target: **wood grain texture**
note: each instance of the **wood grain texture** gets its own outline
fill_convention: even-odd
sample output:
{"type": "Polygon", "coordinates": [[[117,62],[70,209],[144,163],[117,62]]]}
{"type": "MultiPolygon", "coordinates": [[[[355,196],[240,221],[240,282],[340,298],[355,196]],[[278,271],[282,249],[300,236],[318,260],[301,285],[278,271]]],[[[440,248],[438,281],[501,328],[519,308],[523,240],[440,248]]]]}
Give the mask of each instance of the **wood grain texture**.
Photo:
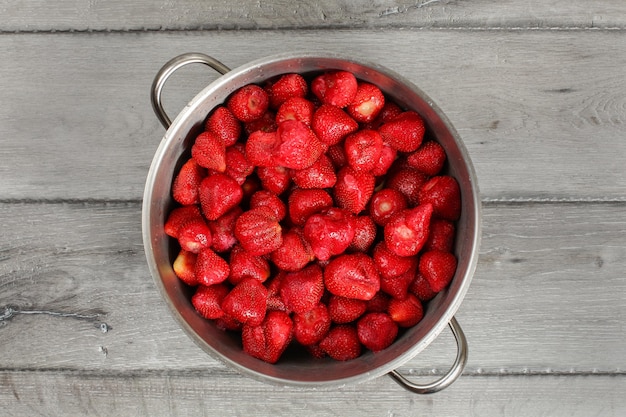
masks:
{"type": "MultiPolygon", "coordinates": [[[[484,201],[625,201],[626,175],[622,162],[626,159],[626,76],[626,33],[622,31],[522,31],[396,30],[374,31],[335,30],[319,31],[90,33],[80,34],[6,34],[0,37],[2,96],[0,103],[0,176],[0,200],[141,200],[146,174],[163,131],[150,109],[149,90],[155,73],[169,59],[183,52],[202,51],[213,55],[232,68],[271,54],[304,50],[334,52],[387,66],[421,87],[443,109],[461,135],[475,164],[484,201]]],[[[164,96],[165,108],[174,115],[215,76],[204,67],[184,68],[167,84],[164,96]]]]}
{"type": "Polygon", "coordinates": [[[626,24],[626,5],[619,0],[585,1],[514,1],[475,0],[470,2],[448,0],[381,0],[377,1],[331,0],[308,0],[295,2],[283,0],[269,2],[256,0],[218,1],[184,0],[175,2],[170,0],[128,2],[120,0],[99,1],[59,0],[52,2],[41,0],[20,1],[0,0],[0,13],[4,17],[0,23],[0,31],[81,31],[158,30],[237,29],[363,28],[418,27],[539,28],[624,28],[626,24]]]}
{"type": "MultiPolygon", "coordinates": [[[[233,373],[201,351],[183,332],[169,313],[150,277],[142,251],[139,205],[134,203],[95,204],[91,203],[61,204],[1,204],[0,209],[6,231],[0,238],[0,369],[15,371],[84,371],[137,373],[168,370],[233,373]]],[[[467,336],[470,352],[466,373],[472,375],[562,374],[581,373],[623,374],[626,369],[626,334],[624,330],[626,279],[624,275],[626,212],[622,204],[490,204],[485,207],[483,242],[477,271],[457,317],[467,336]]],[[[400,371],[424,375],[444,372],[454,360],[455,346],[450,332],[444,331],[426,350],[403,366],[400,371]]]]}

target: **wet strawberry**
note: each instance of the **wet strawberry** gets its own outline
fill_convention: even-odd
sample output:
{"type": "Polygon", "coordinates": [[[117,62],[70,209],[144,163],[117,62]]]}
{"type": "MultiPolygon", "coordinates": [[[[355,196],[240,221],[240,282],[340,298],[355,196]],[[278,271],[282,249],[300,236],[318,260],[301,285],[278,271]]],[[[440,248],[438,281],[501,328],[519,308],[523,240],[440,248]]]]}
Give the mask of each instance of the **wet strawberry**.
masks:
{"type": "Polygon", "coordinates": [[[219,172],[224,172],[226,168],[225,155],[225,145],[222,139],[213,133],[208,131],[205,131],[198,135],[192,147],[191,152],[192,157],[200,166],[219,172]]]}
{"type": "Polygon", "coordinates": [[[285,274],[280,287],[280,295],[287,308],[296,313],[303,313],[310,310],[319,303],[324,292],[324,284],[322,270],[317,264],[312,264],[299,271],[291,272],[285,274]]]}
{"type": "Polygon", "coordinates": [[[288,211],[290,220],[294,225],[303,226],[308,218],[312,215],[330,207],[334,204],[332,198],[325,190],[317,189],[294,189],[288,199],[288,211]]]}
{"type": "Polygon", "coordinates": [[[332,162],[333,166],[337,169],[341,168],[347,165],[347,159],[344,148],[341,144],[336,144],[338,145],[333,145],[328,148],[326,154],[332,162]]]}
{"type": "Polygon", "coordinates": [[[270,278],[265,284],[268,292],[267,303],[267,310],[277,310],[284,311],[288,313],[291,313],[283,301],[280,295],[280,289],[283,280],[286,274],[286,271],[280,271],[270,278]]]}
{"type": "Polygon", "coordinates": [[[398,333],[398,326],[387,313],[381,313],[371,312],[361,317],[357,323],[357,333],[360,343],[367,348],[374,352],[380,351],[391,345],[395,339],[398,333]]]}
{"type": "Polygon", "coordinates": [[[276,115],[273,111],[267,110],[261,118],[248,122],[244,123],[243,130],[248,136],[257,131],[259,131],[267,133],[276,131],[278,126],[275,119],[276,115]]]}
{"type": "Polygon", "coordinates": [[[261,182],[263,189],[270,191],[277,195],[281,195],[288,189],[291,184],[291,177],[289,171],[283,167],[259,167],[257,170],[257,175],[261,182]]]}
{"type": "Polygon", "coordinates": [[[181,226],[178,232],[178,241],[182,249],[190,252],[197,253],[205,249],[209,248],[212,242],[212,236],[209,228],[206,222],[203,218],[194,218],[181,226]]]}
{"type": "Polygon", "coordinates": [[[247,324],[243,326],[242,333],[242,338],[243,348],[245,352],[256,358],[272,364],[277,362],[291,341],[293,336],[293,322],[287,313],[275,310],[268,312],[264,320],[259,325],[247,324]]]}
{"type": "Polygon", "coordinates": [[[319,348],[329,356],[334,359],[340,361],[345,361],[354,359],[360,356],[362,348],[358,337],[356,328],[350,325],[340,325],[333,327],[319,344],[319,348]]]}
{"type": "Polygon", "coordinates": [[[176,207],[170,212],[164,225],[164,231],[169,237],[178,238],[181,227],[191,220],[202,219],[202,215],[199,207],[195,205],[190,206],[176,207]]]}
{"type": "Polygon", "coordinates": [[[224,298],[221,305],[224,312],[241,323],[256,326],[262,323],[266,315],[267,299],[268,291],[261,282],[253,278],[245,278],[231,290],[224,298]]]}
{"type": "Polygon", "coordinates": [[[197,254],[181,249],[181,250],[174,261],[172,266],[176,276],[188,285],[193,286],[198,284],[195,273],[195,267],[197,256],[197,254]]]}
{"type": "Polygon", "coordinates": [[[393,215],[407,208],[408,204],[405,196],[398,190],[390,188],[385,188],[374,193],[370,201],[368,212],[371,217],[376,224],[383,226],[388,222],[393,215]]]}
{"type": "Polygon", "coordinates": [[[332,256],[341,254],[347,249],[354,237],[355,229],[355,217],[347,211],[336,207],[332,207],[309,216],[304,226],[304,236],[311,246],[313,252],[318,259],[324,261],[330,259],[332,256]]]}
{"type": "Polygon", "coordinates": [[[407,161],[410,166],[430,176],[435,176],[439,174],[445,163],[446,159],[446,155],[445,151],[441,145],[434,141],[427,141],[422,143],[418,149],[407,157],[407,161]]]}
{"type": "Polygon", "coordinates": [[[428,179],[427,175],[412,168],[402,168],[392,174],[386,181],[385,186],[388,188],[394,189],[402,193],[406,198],[409,205],[413,207],[420,203],[419,195],[420,189],[426,182],[428,179]]]}
{"type": "Polygon", "coordinates": [[[366,312],[386,312],[391,298],[389,295],[382,291],[378,291],[371,300],[366,301],[366,312]]]}
{"type": "Polygon", "coordinates": [[[315,77],[311,83],[311,92],[323,103],[333,105],[340,108],[348,106],[355,98],[357,93],[358,85],[356,77],[351,73],[347,71],[330,71],[315,77]]]}
{"type": "Polygon", "coordinates": [[[418,272],[415,277],[409,288],[409,292],[416,296],[420,300],[424,302],[428,301],[435,297],[437,293],[433,291],[428,282],[422,275],[418,272]]]}
{"type": "Polygon", "coordinates": [[[347,162],[355,171],[372,171],[376,166],[379,161],[383,146],[382,136],[374,130],[360,130],[349,135],[345,139],[344,146],[347,162]]]}
{"type": "Polygon", "coordinates": [[[275,214],[275,218],[280,222],[284,219],[287,213],[287,209],[285,203],[275,194],[269,191],[263,190],[259,190],[252,195],[250,199],[249,205],[251,209],[258,207],[267,207],[272,210],[275,214]]]}
{"type": "Polygon", "coordinates": [[[282,229],[272,210],[266,207],[257,207],[241,214],[235,224],[235,235],[243,248],[253,255],[265,255],[270,253],[282,245],[282,229]]]}
{"type": "Polygon", "coordinates": [[[364,128],[373,129],[377,129],[384,123],[388,122],[403,112],[403,111],[396,103],[392,101],[386,100],[382,108],[374,120],[364,124],[364,128]]]}
{"type": "Polygon", "coordinates": [[[359,123],[367,123],[372,121],[380,112],[384,106],[385,100],[383,93],[378,87],[372,84],[364,82],[358,82],[356,94],[352,102],[346,108],[347,112],[359,123]]]}
{"type": "Polygon", "coordinates": [[[208,220],[216,220],[227,212],[232,209],[240,203],[243,197],[243,191],[241,186],[232,178],[224,174],[214,174],[206,178],[201,182],[199,190],[201,207],[204,215],[208,220]]]}
{"type": "Polygon", "coordinates": [[[355,321],[365,313],[367,308],[367,301],[333,295],[331,295],[328,302],[328,309],[332,322],[340,324],[349,323],[355,321]]]}
{"type": "Polygon", "coordinates": [[[261,87],[251,84],[240,88],[231,95],[227,102],[227,107],[237,119],[243,122],[250,122],[262,118],[269,106],[269,98],[266,92],[261,87]]]}
{"type": "Polygon", "coordinates": [[[238,184],[242,185],[245,181],[247,177],[253,173],[254,167],[248,160],[245,155],[245,147],[236,145],[226,148],[225,157],[226,168],[224,173],[237,181],[238,184]]]}
{"type": "Polygon", "coordinates": [[[206,169],[197,164],[197,163],[192,157],[183,165],[174,180],[172,187],[172,196],[175,201],[183,205],[190,205],[199,203],[199,186],[202,180],[207,174],[206,169]]]}
{"type": "Polygon", "coordinates": [[[335,106],[323,104],[314,113],[311,126],[320,141],[328,145],[335,145],[339,143],[349,134],[358,130],[358,123],[343,110],[335,106]]]}
{"type": "Polygon", "coordinates": [[[205,124],[205,129],[218,136],[223,142],[226,147],[230,147],[238,141],[242,131],[242,127],[239,121],[227,107],[223,106],[216,107],[208,118],[205,124]]]}
{"type": "Polygon", "coordinates": [[[280,76],[277,80],[268,86],[266,90],[268,94],[270,102],[270,106],[275,109],[278,109],[287,99],[294,97],[306,97],[308,90],[308,85],[305,79],[301,75],[294,73],[289,73],[280,76]]]}
{"type": "Polygon", "coordinates": [[[205,249],[198,253],[195,270],[195,272],[198,283],[207,286],[220,283],[226,280],[230,273],[229,263],[210,249],[205,249]]]}
{"type": "Polygon", "coordinates": [[[387,248],[384,242],[379,242],[374,248],[372,257],[381,277],[388,278],[396,277],[405,273],[411,269],[417,267],[417,259],[412,256],[407,257],[399,256],[387,248]]]}
{"type": "Polygon", "coordinates": [[[376,225],[370,216],[359,216],[355,218],[355,234],[348,248],[348,249],[352,251],[367,252],[375,240],[377,231],[376,225]]]}
{"type": "Polygon", "coordinates": [[[252,165],[260,167],[273,167],[277,166],[277,162],[275,161],[274,154],[280,143],[280,139],[276,131],[268,132],[258,130],[251,133],[246,141],[245,150],[246,157],[252,165]]]}
{"type": "Polygon", "coordinates": [[[359,172],[347,166],[340,170],[337,176],[337,182],[334,189],[334,196],[336,204],[340,207],[349,211],[354,214],[358,214],[365,209],[374,190],[375,182],[375,177],[369,172],[363,171],[359,172]]]}
{"type": "Polygon", "coordinates": [[[384,236],[385,246],[392,252],[400,256],[414,256],[422,249],[428,237],[430,220],[433,212],[433,208],[431,204],[424,204],[412,209],[406,209],[394,215],[384,228],[384,236]]]}
{"type": "Polygon", "coordinates": [[[327,334],[331,326],[331,319],[326,305],[322,303],[319,303],[311,309],[303,313],[295,313],[293,317],[294,327],[294,339],[304,346],[316,344],[320,342],[327,334]]]}
{"type": "Polygon", "coordinates": [[[461,195],[458,183],[452,176],[438,176],[430,179],[422,186],[418,193],[419,197],[420,203],[432,203],[434,216],[448,220],[454,221],[459,219],[461,211],[461,195]]]}
{"type": "Polygon", "coordinates": [[[362,253],[355,253],[341,255],[331,260],[324,272],[324,282],[328,291],[334,295],[362,300],[370,300],[380,290],[380,277],[373,261],[370,257],[362,253]]]}
{"type": "Polygon", "coordinates": [[[208,319],[217,319],[224,316],[224,313],[221,307],[221,303],[230,290],[225,284],[217,284],[216,285],[206,286],[202,285],[198,287],[191,299],[192,304],[198,313],[199,313],[204,317],[208,319]]]}
{"type": "Polygon", "coordinates": [[[310,101],[301,97],[293,97],[286,100],[279,108],[276,114],[276,123],[280,125],[283,122],[289,120],[295,120],[300,121],[309,126],[311,125],[315,109],[315,105],[310,101]]]}
{"type": "Polygon", "coordinates": [[[457,265],[456,257],[452,253],[439,251],[429,251],[423,253],[420,258],[419,265],[419,272],[428,282],[431,288],[435,292],[439,292],[448,286],[452,279],[455,273],[457,265]]]}
{"type": "Polygon", "coordinates": [[[312,130],[307,125],[300,121],[294,120],[287,120],[280,124],[277,131],[279,139],[279,145],[274,151],[272,155],[276,165],[294,169],[303,169],[309,167],[314,164],[323,152],[322,145],[312,130]]]}
{"type": "Polygon", "coordinates": [[[337,180],[337,177],[332,162],[326,155],[322,154],[314,164],[307,168],[294,171],[292,177],[294,183],[300,188],[306,189],[319,188],[330,188],[334,186],[337,180]]]}
{"type": "Polygon", "coordinates": [[[374,176],[380,177],[386,175],[392,166],[396,159],[397,155],[397,151],[391,147],[385,144],[384,143],[381,151],[380,156],[376,165],[371,171],[374,176]]]}
{"type": "Polygon", "coordinates": [[[423,319],[424,312],[423,307],[419,299],[412,294],[408,294],[407,298],[401,299],[392,299],[389,304],[388,313],[391,318],[398,326],[407,328],[415,325],[423,319]]]}
{"type": "Polygon", "coordinates": [[[283,234],[283,241],[281,246],[271,253],[271,261],[279,268],[284,271],[298,271],[305,267],[307,264],[315,259],[313,252],[309,244],[304,237],[302,230],[294,227],[283,234]]]}
{"type": "Polygon", "coordinates": [[[228,280],[231,284],[236,285],[244,279],[248,277],[256,279],[261,282],[265,282],[270,277],[270,268],[267,260],[260,256],[253,255],[246,251],[241,246],[237,245],[233,247],[230,253],[230,273],[228,280]]]}
{"type": "Polygon", "coordinates": [[[406,298],[410,287],[415,278],[417,267],[417,263],[416,265],[404,273],[393,277],[388,276],[381,276],[381,290],[388,294],[395,299],[401,299],[406,298]]]}
{"type": "Polygon", "coordinates": [[[379,129],[380,134],[385,142],[395,149],[401,152],[414,152],[422,143],[425,131],[425,126],[423,120],[419,114],[413,111],[405,111],[387,122],[382,124],[379,129]]]}
{"type": "Polygon", "coordinates": [[[214,221],[207,222],[210,230],[211,230],[212,239],[211,248],[217,252],[225,252],[231,249],[236,244],[237,240],[234,234],[235,223],[237,219],[243,211],[238,205],[214,221]]]}
{"type": "Polygon", "coordinates": [[[455,232],[455,226],[453,222],[443,219],[433,218],[431,220],[429,237],[423,249],[427,251],[434,250],[438,250],[446,252],[452,252],[454,246],[455,232]]]}

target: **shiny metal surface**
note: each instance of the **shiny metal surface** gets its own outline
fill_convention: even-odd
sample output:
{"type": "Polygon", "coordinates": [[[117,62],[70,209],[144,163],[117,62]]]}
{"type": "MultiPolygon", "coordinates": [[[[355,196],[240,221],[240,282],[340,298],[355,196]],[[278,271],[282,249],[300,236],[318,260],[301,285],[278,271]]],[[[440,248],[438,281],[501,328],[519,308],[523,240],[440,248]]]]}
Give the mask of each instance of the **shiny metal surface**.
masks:
{"type": "MultiPolygon", "coordinates": [[[[142,223],[144,246],[149,268],[158,288],[173,314],[182,327],[199,346],[212,356],[244,374],[262,381],[282,385],[306,387],[328,387],[360,382],[390,373],[427,347],[449,323],[458,325],[453,317],[467,292],[477,264],[481,233],[481,207],[477,179],[469,156],[459,136],[447,118],[425,93],[400,75],[373,63],[358,62],[342,56],[299,53],[277,55],[257,60],[227,72],[204,89],[180,112],[166,132],[155,155],[147,177],[143,201],[142,223]],[[458,259],[457,271],[449,287],[428,303],[423,320],[414,327],[404,332],[392,346],[376,354],[369,352],[354,360],[345,362],[311,359],[295,351],[287,351],[279,363],[271,365],[251,357],[242,351],[240,341],[230,333],[225,333],[197,314],[190,302],[190,290],[174,274],[171,266],[173,255],[171,241],[162,230],[167,214],[173,205],[170,194],[174,174],[188,154],[191,142],[200,129],[208,113],[238,88],[249,83],[258,83],[287,72],[312,73],[331,69],[350,70],[360,79],[377,85],[390,97],[404,107],[415,110],[422,115],[430,132],[445,149],[448,157],[448,174],[454,176],[459,183],[462,195],[462,213],[457,225],[457,237],[454,249],[458,259]]],[[[462,358],[442,380],[434,382],[435,390],[444,388],[461,374],[467,355],[467,343],[458,343],[458,353],[462,358]]],[[[166,65],[158,74],[174,71],[166,65]]],[[[165,126],[167,120],[156,114],[165,126]]],[[[155,79],[153,86],[162,84],[155,79]]],[[[182,63],[175,58],[171,62],[182,63]]]]}

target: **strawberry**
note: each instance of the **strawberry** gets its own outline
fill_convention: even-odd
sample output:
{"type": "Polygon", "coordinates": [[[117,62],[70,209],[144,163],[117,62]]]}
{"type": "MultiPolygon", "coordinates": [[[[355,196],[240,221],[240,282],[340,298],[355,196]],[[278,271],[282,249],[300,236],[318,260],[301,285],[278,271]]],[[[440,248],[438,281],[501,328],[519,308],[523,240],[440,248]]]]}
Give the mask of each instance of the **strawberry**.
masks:
{"type": "Polygon", "coordinates": [[[347,165],[347,159],[344,148],[341,144],[336,144],[338,145],[333,145],[328,148],[326,155],[331,159],[332,163],[335,168],[341,168],[347,165]]]}
{"type": "Polygon", "coordinates": [[[302,230],[295,227],[290,229],[283,234],[283,241],[281,246],[271,253],[271,261],[279,268],[284,271],[298,271],[305,267],[307,264],[315,259],[313,252],[309,244],[304,237],[302,230]]]}
{"type": "Polygon", "coordinates": [[[352,102],[346,108],[347,112],[359,123],[367,123],[372,121],[377,116],[384,106],[385,100],[383,93],[378,87],[372,84],[364,82],[359,82],[357,85],[357,89],[356,94],[352,102]]]}
{"type": "Polygon", "coordinates": [[[286,274],[286,271],[280,271],[266,282],[266,287],[268,292],[267,303],[267,310],[277,310],[284,311],[288,313],[291,313],[283,301],[280,295],[280,289],[283,280],[286,274]]]}
{"type": "Polygon", "coordinates": [[[356,253],[352,254],[343,254],[331,260],[324,272],[324,282],[328,291],[334,295],[362,300],[370,300],[380,290],[380,277],[373,261],[368,255],[361,253],[356,253]]]}
{"type": "Polygon", "coordinates": [[[358,130],[358,123],[353,119],[344,111],[338,107],[326,104],[322,104],[314,113],[311,126],[320,141],[331,146],[339,143],[349,134],[358,130]]]}
{"type": "Polygon", "coordinates": [[[409,292],[416,296],[419,300],[425,302],[430,300],[435,297],[437,293],[432,290],[427,280],[418,272],[415,277],[409,288],[409,292]]]}
{"type": "Polygon", "coordinates": [[[389,295],[382,291],[378,291],[372,299],[366,302],[366,312],[386,312],[391,298],[389,295]]]}
{"type": "Polygon", "coordinates": [[[455,230],[455,226],[453,222],[444,219],[432,218],[430,226],[430,232],[424,248],[425,251],[434,250],[438,250],[446,252],[452,252],[454,246],[455,230]]]}
{"type": "Polygon", "coordinates": [[[261,182],[263,188],[277,195],[280,195],[288,189],[291,183],[291,177],[289,171],[283,167],[257,167],[257,175],[261,182]]]}
{"type": "Polygon", "coordinates": [[[234,234],[234,229],[236,220],[243,212],[240,206],[236,206],[214,221],[209,221],[208,225],[211,232],[212,238],[211,248],[217,252],[225,252],[231,249],[236,244],[237,240],[234,234]]]}
{"type": "Polygon", "coordinates": [[[197,312],[201,314],[204,318],[211,319],[216,319],[224,316],[224,313],[221,307],[221,303],[230,290],[225,284],[217,284],[209,286],[199,285],[191,299],[191,302],[197,312]]]}
{"type": "Polygon", "coordinates": [[[355,234],[348,248],[353,251],[367,252],[375,240],[377,231],[376,225],[370,216],[359,216],[355,218],[355,234]]]}
{"type": "Polygon", "coordinates": [[[439,251],[427,251],[421,255],[419,263],[419,272],[428,282],[431,288],[435,293],[439,292],[448,286],[452,279],[455,273],[457,265],[456,257],[452,253],[439,251]]]}
{"type": "Polygon", "coordinates": [[[383,143],[379,159],[375,166],[371,171],[374,176],[380,177],[386,174],[389,170],[395,161],[397,156],[397,151],[391,147],[383,143]]]}
{"type": "Polygon", "coordinates": [[[226,168],[224,173],[234,179],[240,186],[244,183],[247,177],[253,173],[254,167],[247,159],[245,155],[245,147],[243,146],[234,145],[225,149],[225,158],[226,168]]]}
{"type": "Polygon", "coordinates": [[[381,276],[381,290],[388,294],[395,299],[402,299],[407,296],[410,286],[414,280],[416,274],[417,266],[416,265],[404,273],[393,277],[387,276],[381,276]]]}
{"type": "Polygon", "coordinates": [[[174,261],[172,265],[174,271],[177,277],[187,284],[187,285],[194,286],[198,284],[195,273],[195,267],[197,256],[197,254],[181,249],[179,253],[174,261]]]}
{"type": "Polygon", "coordinates": [[[340,361],[345,361],[357,358],[361,353],[361,344],[359,340],[356,328],[350,325],[337,325],[331,329],[319,344],[319,348],[329,356],[334,359],[340,361]]]}
{"type": "Polygon", "coordinates": [[[245,153],[248,160],[252,165],[260,167],[275,167],[277,164],[274,158],[274,152],[280,144],[280,139],[276,131],[266,132],[258,129],[250,134],[246,142],[245,149],[245,153]]]}
{"type": "Polygon", "coordinates": [[[384,239],[386,247],[392,252],[400,256],[412,256],[417,254],[422,248],[428,237],[430,220],[433,212],[433,208],[431,204],[424,204],[411,209],[406,209],[394,215],[384,228],[384,239]]]}
{"type": "Polygon", "coordinates": [[[229,109],[224,106],[218,106],[212,111],[205,124],[205,129],[218,136],[223,142],[226,147],[230,147],[237,142],[241,134],[242,130],[241,124],[229,109]]]}
{"type": "Polygon", "coordinates": [[[309,167],[314,164],[323,152],[322,145],[314,133],[305,123],[295,120],[286,120],[279,125],[277,132],[279,139],[279,145],[275,149],[272,156],[276,165],[294,169],[303,169],[309,167]]]}
{"type": "Polygon", "coordinates": [[[178,238],[180,230],[183,225],[191,220],[198,219],[202,219],[202,216],[199,207],[195,205],[190,206],[176,207],[169,214],[164,225],[164,231],[169,237],[178,238]]]}
{"type": "Polygon", "coordinates": [[[290,73],[282,75],[274,82],[266,88],[269,98],[271,107],[277,109],[286,101],[290,98],[295,97],[305,97],[308,93],[308,86],[306,80],[299,74],[290,73]]]}
{"type": "Polygon", "coordinates": [[[269,106],[269,98],[266,92],[260,87],[253,84],[249,84],[238,89],[230,96],[227,102],[227,107],[237,119],[245,123],[254,121],[263,117],[269,106]]]}
{"type": "Polygon", "coordinates": [[[336,207],[331,207],[320,212],[313,214],[307,219],[303,229],[305,238],[311,246],[313,252],[317,258],[323,261],[328,260],[332,256],[341,254],[347,249],[354,237],[355,229],[355,217],[347,211],[336,207]]]}
{"type": "Polygon", "coordinates": [[[251,254],[257,256],[268,254],[282,245],[282,229],[275,217],[275,213],[270,209],[266,207],[257,207],[245,212],[239,216],[235,224],[235,236],[238,240],[243,248],[251,254]]]}
{"type": "Polygon", "coordinates": [[[438,176],[430,179],[420,189],[418,195],[421,203],[429,203],[433,205],[433,211],[435,216],[452,221],[458,220],[461,212],[461,195],[458,183],[452,176],[438,176]]]}
{"type": "Polygon", "coordinates": [[[294,225],[303,226],[308,218],[313,214],[329,208],[333,205],[332,197],[325,190],[317,189],[294,189],[288,199],[288,207],[289,219],[294,225]]]}
{"type": "Polygon", "coordinates": [[[332,322],[340,324],[353,322],[364,314],[367,308],[367,301],[333,295],[331,295],[328,302],[328,311],[332,322]]]}
{"type": "Polygon", "coordinates": [[[320,342],[326,335],[330,329],[331,325],[331,319],[326,305],[322,303],[319,303],[311,309],[303,313],[296,313],[293,315],[294,331],[294,339],[304,346],[316,344],[320,342]]]}
{"type": "Polygon", "coordinates": [[[202,180],[207,174],[206,169],[197,164],[197,162],[191,157],[181,168],[177,175],[175,177],[172,187],[172,196],[175,201],[183,205],[199,204],[199,186],[202,180]]]}
{"type": "Polygon", "coordinates": [[[242,332],[243,324],[237,320],[225,314],[220,317],[214,320],[217,328],[223,331],[233,331],[242,332]]]}
{"type": "Polygon", "coordinates": [[[316,76],[311,83],[311,92],[323,103],[333,105],[340,108],[346,107],[354,100],[357,93],[358,85],[356,77],[351,73],[347,71],[330,71],[316,76]]]}
{"type": "Polygon", "coordinates": [[[360,343],[367,348],[374,352],[380,351],[391,345],[395,339],[398,333],[398,326],[387,313],[371,312],[361,317],[357,323],[357,333],[360,343]]]}
{"type": "Polygon", "coordinates": [[[399,276],[405,273],[411,269],[417,267],[417,258],[410,256],[409,257],[399,256],[386,247],[385,242],[379,242],[374,248],[372,256],[377,269],[382,278],[391,278],[399,276]]]}
{"type": "Polygon", "coordinates": [[[287,273],[283,278],[280,289],[280,295],[287,308],[296,313],[303,313],[311,309],[319,303],[324,292],[324,283],[322,270],[317,264],[312,264],[299,271],[287,273]]]}
{"type": "Polygon", "coordinates": [[[368,213],[376,224],[383,226],[388,222],[393,215],[407,208],[408,204],[405,196],[398,190],[390,188],[385,188],[374,193],[370,201],[368,213]]]}
{"type": "Polygon", "coordinates": [[[405,111],[387,122],[382,124],[378,130],[385,142],[395,149],[401,152],[413,152],[421,145],[425,131],[424,121],[419,114],[413,111],[405,111]]]}
{"type": "Polygon", "coordinates": [[[282,221],[285,217],[287,213],[287,209],[284,202],[275,194],[269,191],[263,190],[259,190],[252,195],[250,199],[249,205],[251,209],[258,207],[266,207],[270,208],[275,215],[276,221],[282,221]]]}
{"type": "Polygon", "coordinates": [[[226,168],[225,155],[225,145],[223,140],[215,134],[209,131],[206,131],[199,134],[196,138],[191,150],[192,157],[200,166],[219,172],[224,172],[226,168]]]}
{"type": "Polygon", "coordinates": [[[446,160],[446,153],[442,146],[438,143],[431,140],[422,143],[418,149],[407,157],[407,161],[410,166],[430,176],[435,176],[441,172],[446,160]]]}
{"type": "Polygon", "coordinates": [[[212,238],[210,230],[206,222],[203,218],[199,217],[190,220],[181,226],[178,232],[178,241],[182,249],[192,252],[196,254],[205,249],[209,248],[212,242],[212,238]]]}
{"type": "Polygon", "coordinates": [[[247,177],[245,181],[241,186],[243,194],[242,201],[242,206],[246,204],[254,193],[261,189],[262,185],[260,181],[257,176],[252,175],[247,177]]]}
{"type": "Polygon", "coordinates": [[[330,188],[334,186],[337,180],[337,177],[331,160],[326,155],[322,154],[314,164],[307,168],[294,171],[292,178],[294,183],[300,188],[306,189],[317,188],[330,188]]]}
{"type": "Polygon", "coordinates": [[[416,325],[423,318],[424,312],[423,307],[419,299],[412,294],[408,294],[407,298],[401,299],[392,299],[389,304],[388,313],[391,318],[398,326],[407,328],[416,325]]]}
{"type": "Polygon", "coordinates": [[[301,97],[293,97],[286,100],[279,108],[276,114],[276,123],[280,124],[287,120],[298,120],[309,126],[311,125],[315,109],[315,105],[310,101],[301,97]]]}
{"type": "Polygon", "coordinates": [[[374,190],[375,182],[375,178],[370,172],[362,171],[356,171],[349,166],[341,168],[337,176],[337,182],[335,186],[334,193],[336,204],[340,207],[349,211],[354,214],[358,214],[365,209],[374,190]]]}
{"type": "Polygon", "coordinates": [[[408,168],[402,168],[392,174],[387,179],[385,186],[388,188],[394,189],[402,193],[406,198],[410,206],[415,206],[421,202],[419,195],[420,189],[426,182],[429,178],[425,174],[415,169],[406,167],[408,168]]]}
{"type": "Polygon", "coordinates": [[[254,278],[245,278],[233,288],[230,291],[224,298],[221,305],[224,313],[244,324],[248,324],[252,326],[256,326],[262,323],[266,315],[267,299],[268,292],[262,283],[254,278]]]}
{"type": "Polygon", "coordinates": [[[204,215],[208,220],[216,220],[230,210],[239,204],[243,197],[243,191],[241,186],[232,178],[224,174],[215,174],[209,176],[202,181],[199,188],[201,208],[204,215]]]}
{"type": "Polygon", "coordinates": [[[291,341],[293,336],[293,322],[287,313],[275,310],[268,312],[264,320],[259,325],[245,324],[242,330],[242,336],[243,350],[247,353],[256,358],[272,364],[277,362],[291,341]]]}
{"type": "Polygon", "coordinates": [[[230,252],[230,274],[228,279],[231,284],[236,285],[244,279],[248,277],[254,278],[261,282],[265,282],[270,277],[270,268],[267,260],[260,256],[253,255],[243,249],[240,245],[235,245],[230,252]]]}
{"type": "Polygon", "coordinates": [[[275,119],[276,114],[272,111],[268,110],[258,119],[248,122],[244,123],[243,127],[244,131],[248,136],[257,131],[259,131],[267,133],[276,131],[278,126],[275,119]]]}
{"type": "Polygon", "coordinates": [[[226,280],[230,273],[230,269],[229,264],[225,260],[209,248],[203,250],[198,254],[195,268],[195,272],[198,283],[207,286],[220,283],[226,280]]]}
{"type": "Polygon", "coordinates": [[[393,101],[386,100],[382,108],[379,112],[377,116],[371,121],[362,125],[366,128],[371,129],[378,129],[382,124],[387,122],[394,118],[404,111],[393,101]]]}
{"type": "Polygon", "coordinates": [[[376,166],[379,161],[383,146],[382,136],[374,130],[360,130],[349,135],[345,139],[344,146],[347,162],[355,171],[372,171],[376,166]]]}

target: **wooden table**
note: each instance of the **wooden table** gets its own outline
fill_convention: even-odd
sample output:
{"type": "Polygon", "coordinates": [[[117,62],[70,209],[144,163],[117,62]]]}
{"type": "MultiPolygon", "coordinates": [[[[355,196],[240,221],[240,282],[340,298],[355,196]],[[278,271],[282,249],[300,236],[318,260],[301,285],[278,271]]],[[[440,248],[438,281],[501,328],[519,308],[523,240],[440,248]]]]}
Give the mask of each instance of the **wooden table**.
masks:
{"type": "MultiPolygon", "coordinates": [[[[0,219],[0,414],[4,416],[144,415],[399,416],[539,416],[623,416],[626,412],[626,126],[626,3],[620,0],[494,1],[275,1],[89,1],[0,0],[0,219]],[[409,393],[387,376],[329,391],[273,387],[243,376],[209,357],[178,327],[156,289],[145,262],[141,233],[141,206],[146,174],[164,131],[151,110],[148,91],[158,69],[173,56],[190,51],[209,53],[232,68],[273,53],[307,51],[334,51],[387,66],[420,86],[445,111],[466,144],[478,174],[483,206],[483,231],[479,263],[470,288],[456,316],[469,340],[469,361],[461,378],[443,392],[425,396],[409,393]]],[[[447,370],[454,357],[455,345],[450,332],[444,331],[426,350],[398,370],[418,380],[431,380],[447,370]]],[[[174,115],[215,76],[204,67],[186,67],[170,80],[164,93],[166,106],[174,115]]]]}

